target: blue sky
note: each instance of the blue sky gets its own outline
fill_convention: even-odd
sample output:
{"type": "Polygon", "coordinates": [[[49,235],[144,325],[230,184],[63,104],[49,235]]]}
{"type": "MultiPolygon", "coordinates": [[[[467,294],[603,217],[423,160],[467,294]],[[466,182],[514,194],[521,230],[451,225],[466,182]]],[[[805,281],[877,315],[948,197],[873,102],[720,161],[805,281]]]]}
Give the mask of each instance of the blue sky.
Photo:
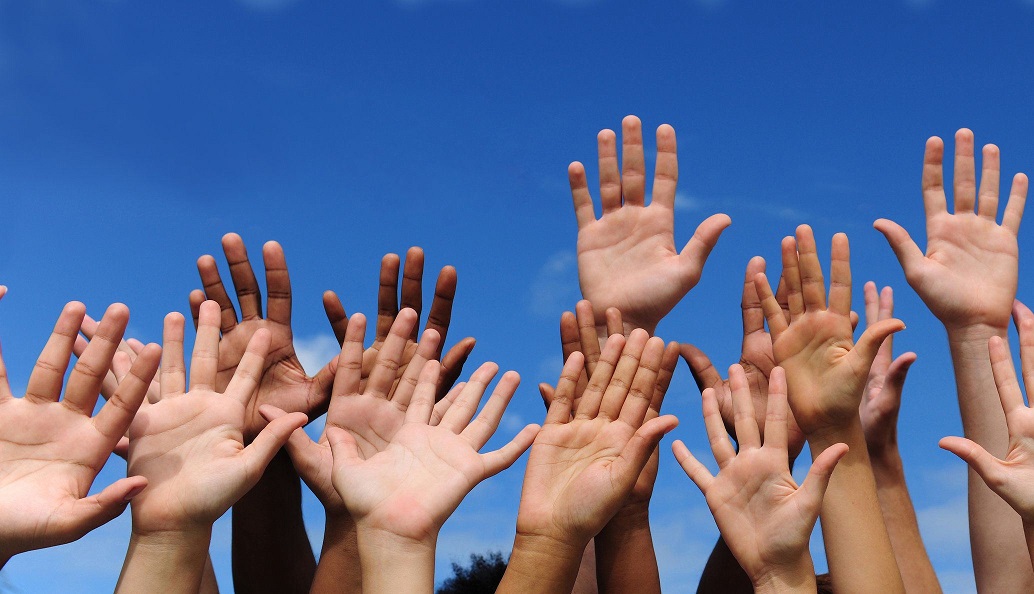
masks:
{"type": "MultiPolygon", "coordinates": [[[[675,242],[681,246],[704,216],[725,211],[734,220],[711,257],[701,282],[658,329],[665,338],[694,342],[725,367],[739,355],[739,301],[743,267],[753,254],[777,260],[779,239],[804,222],[814,225],[821,246],[838,230],[851,236],[857,309],[865,279],[893,286],[907,330],[898,337],[896,352],[917,351],[900,420],[903,456],[927,544],[948,592],[973,591],[965,521],[965,466],[936,447],[938,437],[961,432],[943,331],[908,285],[872,220],[887,216],[905,225],[923,245],[920,168],[924,139],[966,126],[1002,149],[1003,177],[1034,170],[1034,120],[1030,116],[1034,1],[1004,0],[988,8],[945,0],[892,0],[864,3],[700,1],[622,2],[607,0],[368,0],[346,4],[305,0],[222,0],[157,4],[108,1],[0,2],[0,280],[12,289],[0,307],[0,335],[15,390],[21,388],[63,302],[82,299],[96,315],[114,300],[130,305],[132,335],[158,341],[163,314],[187,309],[187,292],[199,285],[193,263],[203,253],[216,253],[222,233],[239,231],[255,256],[265,240],[284,244],[295,290],[294,327],[301,349],[310,360],[327,359],[334,349],[319,300],[322,290],[335,289],[351,311],[373,313],[380,256],[418,244],[426,249],[428,272],[452,263],[461,279],[451,337],[477,336],[473,361],[494,360],[525,377],[500,434],[543,417],[534,383],[553,380],[560,369],[556,326],[560,312],[576,302],[575,227],[566,180],[566,164],[581,159],[595,177],[595,133],[634,112],[649,130],[670,122],[678,132],[681,178],[675,242]]],[[[652,512],[666,590],[691,591],[717,531],[700,495],[667,452],[652,512]]],[[[26,593],[112,588],[128,541],[128,514],[76,544],[16,557],[4,571],[6,583],[26,593]]],[[[510,547],[524,461],[472,492],[441,534],[439,576],[471,552],[510,547]]],[[[709,458],[699,414],[699,396],[685,367],[680,367],[665,407],[683,420],[676,432],[702,459],[709,458]]],[[[223,591],[230,591],[228,521],[218,523],[212,549],[223,591]]],[[[310,497],[305,510],[317,544],[322,527],[321,508],[310,497]]],[[[112,460],[97,482],[106,485],[124,472],[124,465],[112,460]]],[[[1034,302],[1034,283],[1021,271],[1020,296],[1034,302]]],[[[1029,222],[1019,237],[1025,254],[1034,240],[1029,222]]]]}

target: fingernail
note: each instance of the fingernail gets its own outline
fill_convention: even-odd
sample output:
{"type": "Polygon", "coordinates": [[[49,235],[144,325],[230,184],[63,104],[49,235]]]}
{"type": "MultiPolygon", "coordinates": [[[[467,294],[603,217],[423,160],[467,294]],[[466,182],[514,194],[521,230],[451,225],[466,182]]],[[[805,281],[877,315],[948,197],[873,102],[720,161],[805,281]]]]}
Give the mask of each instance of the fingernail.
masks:
{"type": "Polygon", "coordinates": [[[142,485],[136,487],[126,494],[123,501],[129,502],[138,495],[145,489],[146,485],[142,485]]]}

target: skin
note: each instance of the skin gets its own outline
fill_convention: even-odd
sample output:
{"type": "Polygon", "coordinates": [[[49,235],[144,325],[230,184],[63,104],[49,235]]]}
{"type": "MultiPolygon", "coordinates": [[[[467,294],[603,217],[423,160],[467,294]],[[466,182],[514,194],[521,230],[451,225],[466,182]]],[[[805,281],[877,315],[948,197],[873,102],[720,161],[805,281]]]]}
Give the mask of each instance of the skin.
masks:
{"type": "Polygon", "coordinates": [[[788,322],[763,273],[754,278],[772,337],[775,361],[786,371],[789,404],[797,423],[807,438],[813,458],[837,442],[850,446],[833,477],[821,511],[824,542],[834,587],[837,592],[904,592],[904,588],[883,521],[858,411],[868,372],[884,338],[904,327],[899,320],[889,319],[877,322],[865,330],[856,344],[852,339],[849,245],[845,234],[834,235],[832,243],[828,305],[823,275],[812,230],[804,224],[797,229],[796,239],[788,236],[782,242],[783,278],[787,288],[788,322]]]}
{"type": "MultiPolygon", "coordinates": [[[[962,458],[985,483],[993,491],[1018,514],[1026,541],[1031,561],[1034,565],[1034,411],[1024,403],[1023,396],[1006,341],[999,337],[992,337],[988,343],[989,357],[1001,405],[1006,418],[1009,438],[1008,453],[1000,460],[974,441],[960,437],[945,437],[940,442],[940,446],[962,458]]],[[[1023,304],[1016,302],[1014,315],[1020,335],[1020,351],[1024,384],[1029,388],[1034,380],[1034,314],[1023,304]]]]}
{"type": "Polygon", "coordinates": [[[513,552],[498,592],[571,592],[586,544],[612,519],[631,492],[661,437],[676,426],[677,420],[669,415],[646,419],[664,350],[664,343],[639,328],[626,339],[620,334],[609,337],[577,407],[573,408],[575,390],[586,361],[580,352],[573,353],[567,360],[543,426],[532,449],[525,476],[513,552]]]}
{"type": "MultiPolygon", "coordinates": [[[[962,128],[955,135],[954,192],[954,212],[948,212],[943,175],[944,142],[935,136],[927,140],[923,163],[922,190],[926,221],[927,244],[925,254],[900,225],[886,219],[878,219],[873,226],[884,234],[903,268],[906,279],[945,328],[952,357],[964,435],[997,457],[1005,456],[1009,447],[1006,420],[997,399],[987,348],[990,337],[1005,338],[1018,280],[1018,237],[1029,182],[1024,174],[1015,174],[1000,225],[997,221],[999,207],[1000,157],[997,146],[984,145],[981,180],[977,188],[973,132],[962,128]]],[[[989,592],[1028,592],[1034,590],[1034,574],[1023,551],[1024,535],[1009,506],[988,487],[975,471],[969,474],[969,528],[977,590],[989,592]]]]}
{"type": "MultiPolygon", "coordinates": [[[[261,371],[270,343],[270,333],[260,329],[249,342],[233,377],[223,392],[217,389],[219,350],[219,306],[214,302],[204,302],[199,309],[198,333],[191,362],[190,385],[187,384],[183,354],[183,316],[169,313],[165,321],[160,400],[141,413],[129,431],[128,472],[146,477],[149,485],[132,503],[133,533],[116,592],[160,591],[169,592],[197,592],[205,569],[212,524],[258,481],[265,468],[293,431],[306,423],[305,414],[293,413],[267,425],[246,448],[244,438],[248,404],[261,380],[261,371]]],[[[123,374],[116,361],[116,375],[123,374]]]]}
{"type": "Polygon", "coordinates": [[[601,216],[597,219],[583,164],[571,162],[568,172],[578,229],[577,252],[580,284],[583,297],[592,303],[601,338],[605,338],[605,311],[612,306],[620,311],[626,325],[626,334],[635,328],[642,328],[653,334],[657,324],[699,281],[706,259],[731,220],[726,214],[716,214],[702,222],[684,248],[678,252],[674,242],[674,212],[678,167],[675,131],[667,124],[658,127],[656,167],[650,204],[645,203],[645,162],[640,119],[628,115],[622,122],[622,163],[619,171],[616,136],[612,130],[603,130],[598,134],[601,216]]]}
{"type": "MultiPolygon", "coordinates": [[[[434,426],[435,396],[441,373],[440,363],[431,359],[423,367],[399,428],[386,440],[367,441],[342,428],[331,425],[326,432],[333,456],[332,484],[356,523],[364,592],[432,592],[434,583],[434,553],[439,529],[469,491],[481,481],[509,467],[529,447],[539,428],[535,425],[526,426],[513,440],[498,450],[482,454],[477,453],[493,435],[520,379],[513,372],[505,375],[480,413],[474,416],[488,381],[471,379],[434,426]],[[396,571],[401,562],[407,571],[396,571]]],[[[359,395],[361,345],[347,335],[337,376],[343,395],[359,395]]],[[[494,364],[481,367],[490,381],[496,370],[494,364]]],[[[330,403],[333,408],[348,403],[339,397],[330,403]]],[[[354,317],[358,332],[362,319],[354,317]]]]}
{"type": "Polygon", "coordinates": [[[763,444],[745,372],[741,366],[733,365],[729,371],[736,427],[739,438],[739,452],[733,449],[718,408],[715,390],[706,388],[703,397],[703,412],[708,436],[720,470],[716,477],[692,455],[682,441],[673,443],[673,452],[687,474],[702,492],[728,547],[750,578],[755,592],[816,592],[816,582],[808,545],[833,469],[849,448],[844,444],[835,444],[817,456],[804,483],[799,487],[793,479],[788,464],[788,414],[785,377],[780,367],[771,371],[763,444]]]}
{"type": "MultiPolygon", "coordinates": [[[[65,306],[31,374],[24,397],[18,399],[10,392],[5,365],[0,358],[0,483],[0,568],[17,553],[71,542],[121,514],[130,500],[138,496],[148,484],[147,478],[135,473],[88,497],[91,484],[131,422],[160,360],[160,347],[149,344],[127,373],[127,381],[113,394],[112,399],[93,416],[104,371],[110,366],[130,315],[125,305],[117,304],[110,306],[99,324],[97,340],[87,348],[68,376],[68,383],[61,389],[76,337],[85,314],[85,305],[74,301],[65,306]]],[[[6,287],[0,287],[0,299],[6,292],[6,287]]]]}
{"type": "MultiPolygon", "coordinates": [[[[893,335],[883,342],[870,369],[859,412],[876,483],[879,502],[898,566],[907,591],[937,593],[941,589],[920,534],[914,508],[907,486],[897,439],[897,423],[902,391],[908,370],[916,358],[915,353],[906,353],[893,358],[893,335]]],[[[893,292],[889,286],[878,292],[874,282],[866,282],[864,289],[866,322],[868,326],[893,317],[893,292]]]]}

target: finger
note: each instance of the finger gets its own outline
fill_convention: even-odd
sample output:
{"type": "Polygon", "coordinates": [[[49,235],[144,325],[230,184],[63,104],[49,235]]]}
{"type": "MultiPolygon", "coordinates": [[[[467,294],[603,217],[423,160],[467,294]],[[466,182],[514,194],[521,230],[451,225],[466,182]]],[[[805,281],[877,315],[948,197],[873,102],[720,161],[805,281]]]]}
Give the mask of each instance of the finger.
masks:
{"type": "Polygon", "coordinates": [[[996,222],[999,198],[1000,174],[1000,153],[998,147],[992,144],[983,146],[982,155],[982,169],[977,207],[978,215],[996,222]]]}
{"type": "Polygon", "coordinates": [[[629,205],[641,206],[645,205],[645,161],[641,122],[636,116],[628,115],[622,121],[622,168],[621,185],[625,203],[629,205]]]}
{"type": "Polygon", "coordinates": [[[25,398],[38,403],[55,402],[59,400],[64,377],[81,323],[85,315],[85,306],[78,302],[70,302],[63,309],[55,325],[52,333],[39,357],[30,375],[26,390],[25,398]]]}
{"type": "Polygon", "coordinates": [[[440,342],[439,334],[434,330],[429,329],[424,331],[413,357],[407,365],[405,371],[388,398],[403,410],[408,407],[419,380],[419,374],[426,362],[435,358],[440,342]]]}
{"type": "Polygon", "coordinates": [[[939,442],[939,447],[953,453],[963,460],[989,485],[998,484],[1001,471],[1002,462],[988,452],[980,445],[968,439],[960,437],[944,437],[939,442]]]}
{"type": "Polygon", "coordinates": [[[123,436],[119,440],[114,448],[112,453],[124,460],[128,461],[129,438],[123,436]]]}
{"type": "Polygon", "coordinates": [[[200,307],[199,320],[191,361],[189,389],[199,389],[215,391],[216,381],[219,365],[219,312],[218,305],[213,301],[207,301],[200,307]]]}
{"type": "Polygon", "coordinates": [[[452,310],[458,281],[456,269],[451,266],[446,266],[440,272],[437,280],[430,310],[425,328],[434,330],[441,336],[438,350],[434,358],[439,358],[445,343],[451,321],[452,310]]]}
{"type": "MultiPolygon", "coordinates": [[[[784,370],[777,366],[772,371],[769,377],[765,428],[764,429],[764,447],[775,448],[782,451],[786,450],[788,446],[788,415],[787,388],[784,370]]],[[[737,426],[737,433],[739,436],[739,430],[737,426]]]]}
{"type": "Polygon", "coordinates": [[[679,260],[686,278],[692,281],[692,285],[696,284],[702,271],[707,258],[715,246],[723,231],[731,225],[731,219],[727,214],[720,213],[711,216],[703,221],[696,229],[693,236],[679,254],[679,260]]]}
{"type": "Polygon", "coordinates": [[[572,195],[576,219],[579,230],[596,220],[593,202],[588,186],[586,174],[584,167],[581,163],[576,161],[571,163],[568,168],[569,183],[572,195]]]}
{"type": "Polygon", "coordinates": [[[975,167],[974,158],[974,141],[973,134],[970,130],[963,128],[956,132],[955,139],[955,153],[954,176],[953,182],[955,202],[954,214],[973,213],[976,199],[975,167]]]}
{"type": "Polygon", "coordinates": [[[200,296],[193,291],[190,296],[191,304],[197,303],[198,307],[205,300],[214,300],[219,304],[221,311],[221,332],[225,334],[232,330],[237,325],[237,313],[222,281],[215,258],[210,255],[202,255],[197,262],[197,268],[204,288],[203,295],[204,299],[198,300],[200,296]]]}
{"type": "MultiPolygon", "coordinates": [[[[205,292],[201,290],[195,289],[190,292],[188,299],[193,325],[196,330],[200,313],[200,305],[207,300],[205,292]]],[[[226,331],[222,323],[221,324],[221,331],[226,331]]],[[[236,324],[236,320],[234,318],[234,324],[236,324]]]]}
{"type": "Polygon", "coordinates": [[[345,333],[348,326],[348,317],[340,299],[334,292],[328,290],[323,293],[322,299],[326,315],[339,345],[343,344],[345,337],[345,333]]]}
{"type": "Polygon", "coordinates": [[[627,396],[621,406],[618,419],[637,429],[644,421],[655,396],[662,358],[665,352],[665,346],[663,340],[657,337],[651,337],[647,342],[627,396]]]}
{"type": "Polygon", "coordinates": [[[714,479],[714,477],[706,467],[697,460],[681,440],[677,440],[672,445],[672,449],[676,459],[687,475],[705,495],[714,479]]]}
{"type": "Polygon", "coordinates": [[[580,352],[574,352],[565,363],[555,390],[552,401],[547,411],[544,424],[563,424],[570,421],[574,391],[579,377],[584,367],[584,359],[580,352]]]}
{"type": "Polygon", "coordinates": [[[734,419],[734,426],[736,433],[736,437],[741,452],[745,449],[755,449],[761,447],[761,438],[749,386],[743,369],[740,365],[736,364],[729,367],[730,384],[732,395],[734,419]]]}
{"type": "Polygon", "coordinates": [[[273,458],[285,445],[293,433],[305,425],[309,421],[305,413],[293,412],[271,421],[262,429],[251,443],[240,452],[241,459],[249,485],[248,489],[258,481],[273,458]]]}
{"type": "MultiPolygon", "coordinates": [[[[626,342],[603,397],[599,410],[599,416],[608,419],[617,419],[633,385],[635,374],[640,366],[642,357],[649,338],[648,334],[645,330],[637,329],[631,333],[626,342]]],[[[577,416],[582,417],[583,413],[580,406],[577,416]]],[[[652,392],[645,396],[650,398],[652,392]]]]}
{"type": "Polygon", "coordinates": [[[537,425],[532,424],[525,427],[507,444],[498,450],[481,455],[485,470],[485,478],[492,476],[510,467],[532,444],[541,428],[537,425]]]}
{"type": "Polygon", "coordinates": [[[560,323],[560,336],[563,360],[566,361],[570,354],[581,349],[581,342],[578,322],[575,314],[569,311],[565,311],[561,316],[560,323]]]}
{"type": "Polygon", "coordinates": [[[907,352],[896,358],[890,365],[887,372],[886,385],[896,394],[899,402],[908,371],[917,358],[916,354],[912,352],[907,352]]]}
{"type": "Polygon", "coordinates": [[[805,507],[817,516],[824,496],[834,470],[839,461],[848,453],[849,447],[843,443],[837,443],[828,447],[815,458],[807,476],[797,492],[805,497],[805,507]]]}
{"type": "Polygon", "coordinates": [[[266,275],[267,305],[267,319],[273,322],[287,326],[291,325],[292,294],[289,274],[283,249],[279,243],[274,241],[270,241],[263,245],[263,257],[266,275]]]}
{"type": "Polygon", "coordinates": [[[803,292],[799,257],[796,239],[788,235],[780,242],[782,267],[781,280],[785,285],[787,306],[790,316],[790,321],[794,321],[805,313],[805,308],[803,292]]]}
{"type": "Polygon", "coordinates": [[[1018,300],[1014,300],[1013,311],[1013,319],[1018,332],[1022,375],[1024,380],[1024,384],[1029,390],[1034,388],[1034,313],[1018,300]]]}
{"type": "Polygon", "coordinates": [[[378,304],[378,314],[375,341],[379,342],[385,339],[399,311],[398,300],[398,279],[401,263],[398,254],[389,253],[382,258],[379,279],[378,304]]]}
{"type": "Polygon", "coordinates": [[[598,159],[600,190],[603,216],[621,207],[621,198],[622,194],[621,179],[617,158],[616,135],[612,130],[606,129],[600,132],[597,137],[598,149],[598,159]]]}
{"type": "Polygon", "coordinates": [[[144,490],[148,483],[147,479],[141,476],[134,476],[121,479],[94,495],[77,500],[65,508],[61,518],[55,521],[56,527],[64,536],[63,540],[72,541],[121,515],[131,500],[144,490]]]}
{"type": "Polygon", "coordinates": [[[873,225],[876,230],[883,234],[894,252],[910,284],[915,286],[925,258],[923,253],[911,238],[906,230],[896,223],[887,219],[878,219],[873,225]]]}
{"type": "Polygon", "coordinates": [[[1014,235],[1018,233],[1023,215],[1028,188],[1028,178],[1024,173],[1019,173],[1014,176],[1009,198],[1004,212],[1002,225],[1012,231],[1014,235]]]}
{"type": "Polygon", "coordinates": [[[783,312],[771,290],[768,280],[764,273],[759,273],[755,278],[755,286],[761,299],[762,309],[769,326],[773,341],[777,339],[787,328],[789,323],[784,316],[783,312]]]}
{"type": "Polygon", "coordinates": [[[439,424],[439,426],[446,428],[454,433],[459,434],[469,425],[482,399],[484,393],[498,371],[498,365],[492,362],[486,362],[473,373],[465,388],[457,397],[439,424]]]}
{"type": "Polygon", "coordinates": [[[847,235],[843,233],[838,233],[833,236],[831,246],[830,285],[829,294],[829,310],[840,315],[849,316],[851,312],[852,286],[849,243],[847,235]]]}
{"type": "MultiPolygon", "coordinates": [[[[433,411],[437,383],[439,378],[440,370],[440,363],[434,360],[426,362],[419,376],[418,384],[405,415],[405,423],[429,424],[430,417],[433,411]]],[[[454,406],[450,407],[449,412],[456,406],[454,402],[454,406]]]]}
{"type": "Polygon", "coordinates": [[[116,442],[124,435],[144,400],[161,360],[161,348],[156,344],[149,344],[140,353],[130,368],[128,373],[121,378],[115,391],[93,419],[93,423],[99,432],[116,442]]]}
{"type": "Polygon", "coordinates": [[[1010,435],[1017,434],[1016,428],[1010,420],[1014,411],[1025,408],[1021,389],[1019,385],[1007,343],[1000,336],[994,336],[989,340],[988,345],[990,361],[995,384],[998,391],[1008,427],[1010,435]]]}
{"type": "MultiPolygon", "coordinates": [[[[476,342],[473,337],[466,337],[450,349],[441,360],[442,367],[439,382],[438,390],[436,398],[440,399],[447,393],[456,382],[462,373],[465,364],[475,346],[476,342]]],[[[439,338],[439,345],[441,345],[443,339],[439,338]]]]}
{"type": "Polygon", "coordinates": [[[439,425],[442,419],[456,399],[466,386],[466,382],[459,382],[443,397],[434,405],[429,425],[434,426],[439,425]]]}
{"type": "Polygon", "coordinates": [[[655,168],[655,174],[652,192],[651,205],[658,204],[670,209],[674,208],[676,197],[676,191],[678,176],[678,166],[676,136],[673,127],[667,124],[663,124],[656,130],[657,154],[655,168]]]}
{"type": "Polygon", "coordinates": [[[617,308],[611,307],[605,311],[605,319],[607,332],[607,336],[615,334],[620,334],[625,335],[622,317],[620,312],[617,308]]]}
{"type": "Polygon", "coordinates": [[[265,366],[265,360],[271,344],[271,334],[268,329],[260,328],[251,338],[244,354],[225,390],[225,394],[238,398],[243,404],[247,404],[254,396],[261,382],[265,366]]]}
{"type": "Polygon", "coordinates": [[[576,305],[576,316],[580,342],[580,349],[585,357],[587,373],[591,376],[601,355],[600,344],[591,303],[586,300],[581,300],[576,305]]]}
{"type": "Polygon", "coordinates": [[[633,484],[656,449],[660,440],[678,425],[678,419],[671,415],[665,415],[650,420],[643,424],[636,432],[625,446],[615,464],[623,478],[633,484]]]}
{"type": "Polygon", "coordinates": [[[879,295],[877,320],[883,320],[893,317],[893,311],[894,307],[893,302],[893,289],[888,286],[883,288],[879,295]]]}
{"type": "Polygon", "coordinates": [[[711,449],[720,468],[722,468],[734,458],[736,454],[725,428],[718,405],[715,390],[711,388],[706,388],[702,395],[702,407],[704,423],[711,449]]]}
{"type": "Polygon", "coordinates": [[[355,464],[362,460],[358,445],[352,434],[345,430],[338,427],[327,426],[326,435],[331,448],[335,468],[344,465],[355,464]]]}
{"type": "Polygon", "coordinates": [[[866,324],[867,327],[878,321],[879,317],[880,303],[880,295],[877,290],[876,284],[872,281],[867,281],[863,288],[865,309],[864,309],[866,324]]]}
{"type": "MultiPolygon", "coordinates": [[[[319,445],[310,438],[304,430],[295,430],[290,435],[284,446],[300,478],[309,485],[318,484],[327,481],[329,469],[324,468],[325,454],[329,454],[325,446],[319,445]]],[[[269,422],[285,417],[289,413],[270,405],[261,405],[259,409],[260,414],[269,422]]]]}
{"type": "Polygon", "coordinates": [[[104,378],[109,374],[113,358],[122,339],[123,334],[129,319],[129,310],[124,304],[116,304],[110,305],[97,327],[92,340],[74,366],[69,378],[65,392],[64,405],[86,416],[92,415],[98,399],[104,378]]]}
{"type": "MultiPolygon", "coordinates": [[[[418,321],[422,310],[422,281],[424,266],[424,253],[422,249],[414,246],[407,250],[403,272],[400,307],[413,309],[417,313],[418,321]]],[[[411,334],[411,339],[416,340],[419,330],[415,325],[411,334]]]]}
{"type": "Polygon", "coordinates": [[[125,339],[124,343],[119,345],[119,351],[126,351],[126,346],[130,352],[138,355],[145,345],[137,339],[129,337],[125,339]]]}
{"type": "Polygon", "coordinates": [[[262,318],[261,296],[256,277],[250,263],[244,243],[241,237],[234,233],[227,233],[222,240],[222,244],[239,304],[242,321],[262,318]]]}
{"type": "Polygon", "coordinates": [[[163,399],[169,395],[185,393],[186,389],[186,374],[183,350],[184,332],[184,319],[182,314],[174,312],[169,314],[164,318],[163,339],[163,347],[159,378],[160,382],[160,392],[163,399]]]}
{"type": "Polygon", "coordinates": [[[667,344],[663,352],[654,390],[654,394],[650,404],[650,408],[655,414],[659,415],[666,394],[679,359],[679,343],[672,341],[667,344]]]}
{"type": "Polygon", "coordinates": [[[747,264],[741,301],[743,333],[745,337],[755,332],[763,332],[765,319],[758,294],[753,279],[759,273],[764,273],[766,269],[765,260],[759,256],[754,256],[747,264]]]}
{"type": "Polygon", "coordinates": [[[946,199],[943,182],[943,141],[937,137],[932,137],[926,141],[923,164],[922,181],[922,190],[925,214],[928,224],[930,219],[937,214],[947,212],[946,199]]]}
{"type": "Polygon", "coordinates": [[[551,404],[553,399],[554,389],[550,384],[543,382],[538,384],[538,389],[544,405],[548,409],[551,404]]]}
{"type": "Polygon", "coordinates": [[[333,384],[331,402],[332,409],[335,400],[342,396],[349,395],[356,395],[360,393],[362,378],[363,343],[366,330],[366,317],[360,313],[356,313],[350,318],[346,327],[341,351],[338,358],[333,384]]]}
{"type": "Polygon", "coordinates": [[[721,376],[714,366],[710,359],[699,349],[693,345],[689,344],[680,344],[680,354],[690,369],[692,375],[700,391],[708,387],[714,387],[718,385],[722,382],[721,376]]]}
{"type": "Polygon", "coordinates": [[[790,316],[789,307],[787,299],[787,286],[784,278],[780,275],[779,281],[776,289],[775,296],[778,303],[783,311],[784,317],[788,323],[790,320],[790,316]]]}
{"type": "MultiPolygon", "coordinates": [[[[504,413],[520,382],[520,376],[516,372],[508,371],[503,375],[489,399],[478,415],[463,428],[461,433],[476,450],[480,450],[488,441],[496,431],[504,413]]],[[[444,420],[448,418],[447,414],[444,420]]]]}
{"type": "Polygon", "coordinates": [[[418,322],[418,315],[413,309],[407,308],[399,312],[386,337],[378,353],[372,369],[367,380],[365,393],[381,398],[387,398],[392,387],[399,376],[398,372],[401,365],[401,361],[407,345],[418,322]]]}
{"type": "MultiPolygon", "coordinates": [[[[579,399],[576,391],[574,397],[577,404],[576,417],[586,419],[592,419],[597,417],[609,386],[627,341],[623,335],[617,334],[609,337],[597,362],[595,371],[590,377],[579,399]]],[[[584,362],[584,356],[579,350],[578,354],[584,362]]]]}
{"type": "Polygon", "coordinates": [[[847,356],[853,359],[852,367],[856,369],[870,369],[881,345],[887,337],[894,333],[904,329],[906,325],[900,320],[892,318],[880,321],[866,329],[847,356]]]}
{"type": "Polygon", "coordinates": [[[812,229],[807,225],[802,225],[797,228],[796,239],[801,277],[801,284],[804,302],[806,311],[817,310],[822,310],[826,309],[825,281],[817,252],[817,248],[812,229]]]}

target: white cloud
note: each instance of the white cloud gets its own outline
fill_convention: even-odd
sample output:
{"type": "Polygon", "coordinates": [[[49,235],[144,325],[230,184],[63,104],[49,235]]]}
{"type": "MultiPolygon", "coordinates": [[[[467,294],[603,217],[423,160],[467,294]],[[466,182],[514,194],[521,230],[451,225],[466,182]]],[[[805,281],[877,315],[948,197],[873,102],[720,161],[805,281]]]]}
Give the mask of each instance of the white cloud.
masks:
{"type": "Polygon", "coordinates": [[[341,348],[334,337],[325,335],[317,335],[312,337],[295,338],[294,342],[296,353],[303,367],[308,374],[313,375],[340,353],[341,348]]]}
{"type": "Polygon", "coordinates": [[[688,195],[682,192],[676,192],[674,207],[676,211],[685,212],[700,211],[704,206],[702,201],[694,197],[688,195]]]}
{"type": "Polygon", "coordinates": [[[560,312],[571,308],[578,299],[580,294],[578,287],[577,274],[577,258],[575,253],[571,251],[563,251],[554,254],[547,259],[540,269],[530,287],[530,308],[534,314],[559,317],[560,312]]]}

